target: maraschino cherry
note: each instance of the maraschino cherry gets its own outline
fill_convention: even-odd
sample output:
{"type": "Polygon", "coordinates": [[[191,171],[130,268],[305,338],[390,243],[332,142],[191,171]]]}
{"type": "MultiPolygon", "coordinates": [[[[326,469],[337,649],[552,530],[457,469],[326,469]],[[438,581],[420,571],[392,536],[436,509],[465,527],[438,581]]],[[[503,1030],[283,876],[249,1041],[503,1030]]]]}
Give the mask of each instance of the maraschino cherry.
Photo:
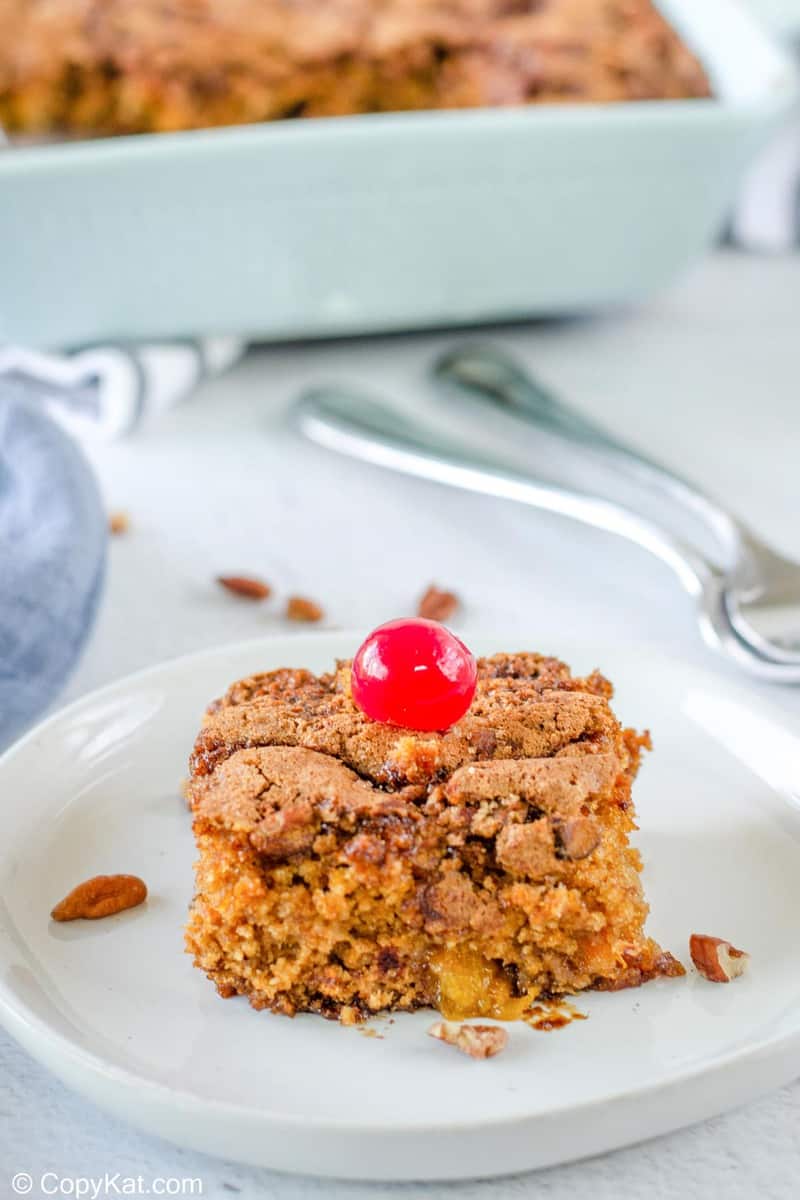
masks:
{"type": "Polygon", "coordinates": [[[438,622],[421,618],[400,618],[380,626],[369,635],[358,650],[353,661],[351,682],[353,701],[372,720],[422,731],[446,730],[467,712],[475,693],[477,673],[475,658],[465,645],[451,632],[438,622]]]}

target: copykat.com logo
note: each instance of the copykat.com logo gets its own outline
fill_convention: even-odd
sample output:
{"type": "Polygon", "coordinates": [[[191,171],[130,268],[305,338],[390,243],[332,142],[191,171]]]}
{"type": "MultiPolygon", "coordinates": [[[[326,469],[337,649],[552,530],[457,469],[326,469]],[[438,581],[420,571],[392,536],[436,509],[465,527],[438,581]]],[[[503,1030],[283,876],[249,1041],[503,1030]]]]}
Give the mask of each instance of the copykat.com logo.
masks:
{"type": "Polygon", "coordinates": [[[188,1196],[201,1197],[203,1193],[203,1181],[197,1177],[155,1177],[149,1179],[141,1175],[131,1176],[110,1172],[96,1176],[70,1176],[47,1170],[37,1177],[26,1171],[18,1171],[11,1179],[12,1193],[16,1196],[31,1197],[37,1200],[41,1197],[66,1197],[72,1200],[103,1200],[107,1197],[123,1196],[180,1197],[188,1196]]]}

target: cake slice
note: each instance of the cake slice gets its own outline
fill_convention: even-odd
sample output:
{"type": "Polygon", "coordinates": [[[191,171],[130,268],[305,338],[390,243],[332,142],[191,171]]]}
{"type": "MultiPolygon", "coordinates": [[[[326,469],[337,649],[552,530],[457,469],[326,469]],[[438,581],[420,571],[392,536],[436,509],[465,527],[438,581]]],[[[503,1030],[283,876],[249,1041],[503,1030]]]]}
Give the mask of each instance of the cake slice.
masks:
{"type": "Polygon", "coordinates": [[[640,857],[628,842],[635,823],[630,789],[649,737],[621,727],[610,707],[611,685],[598,673],[575,679],[559,660],[527,652],[479,659],[476,694],[466,715],[446,733],[420,733],[370,721],[352,702],[349,661],[319,678],[304,670],[279,670],[241,680],[210,707],[195,745],[187,789],[199,854],[186,946],[223,996],[245,994],[254,1007],[289,1014],[307,1010],[352,1023],[373,1012],[433,1007],[452,1020],[476,1015],[515,1019],[535,1000],[590,988],[617,989],[684,972],[680,964],[646,935],[640,857]]]}

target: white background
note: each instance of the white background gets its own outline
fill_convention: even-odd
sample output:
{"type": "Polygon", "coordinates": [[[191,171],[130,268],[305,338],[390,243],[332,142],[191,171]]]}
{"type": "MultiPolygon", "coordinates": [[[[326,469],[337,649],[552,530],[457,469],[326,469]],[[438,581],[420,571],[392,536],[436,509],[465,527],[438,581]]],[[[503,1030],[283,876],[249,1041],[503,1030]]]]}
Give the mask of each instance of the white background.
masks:
{"type": "MultiPolygon", "coordinates": [[[[328,627],[366,627],[413,609],[417,596],[432,579],[459,592],[465,601],[458,632],[503,630],[528,646],[558,652],[559,646],[537,646],[537,621],[592,633],[601,654],[604,640],[652,641],[680,656],[726,671],[700,643],[693,612],[667,571],[635,549],[606,536],[527,510],[384,474],[302,443],[285,425],[285,407],[304,384],[344,377],[405,404],[443,413],[424,383],[424,365],[452,335],[270,349],[253,354],[234,372],[136,438],[92,452],[110,508],[128,510],[132,531],[111,545],[110,573],[98,626],[66,699],[164,657],[286,628],[280,610],[288,592],[311,594],[326,607],[328,627]],[[214,586],[214,575],[237,572],[262,575],[274,585],[277,596],[263,607],[240,604],[214,586]]],[[[718,494],[780,548],[800,559],[800,258],[755,259],[726,251],[705,262],[678,286],[644,309],[587,320],[518,326],[493,333],[572,402],[718,494]]],[[[706,1125],[597,1160],[500,1182],[450,1185],[347,1185],[284,1177],[210,1159],[146,1138],[73,1096],[0,1033],[0,1197],[15,1171],[80,1175],[200,1176],[205,1196],[335,1200],[379,1197],[478,1200],[523,1197],[761,1197],[794,1197],[800,1168],[800,1088],[796,1085],[706,1125]]],[[[800,692],[777,691],[777,700],[800,718],[800,692]]],[[[516,446],[522,461],[536,452],[524,438],[516,446]]]]}

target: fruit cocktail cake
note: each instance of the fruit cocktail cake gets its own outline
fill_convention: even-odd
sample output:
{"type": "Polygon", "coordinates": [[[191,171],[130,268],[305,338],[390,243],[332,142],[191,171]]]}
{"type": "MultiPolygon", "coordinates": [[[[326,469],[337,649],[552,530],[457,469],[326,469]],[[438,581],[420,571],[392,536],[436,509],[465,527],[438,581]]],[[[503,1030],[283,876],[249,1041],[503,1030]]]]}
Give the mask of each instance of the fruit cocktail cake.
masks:
{"type": "Polygon", "coordinates": [[[194,894],[186,946],[223,996],[246,995],[254,1007],[287,1014],[310,1011],[351,1023],[378,1011],[437,1007],[446,1017],[520,1017],[534,1000],[589,989],[616,990],[684,972],[679,963],[646,935],[640,856],[628,843],[636,824],[630,789],[649,737],[621,727],[609,704],[613,688],[599,672],[577,679],[555,658],[525,652],[478,659],[475,696],[464,716],[445,732],[420,732],[371,721],[351,699],[351,663],[319,677],[306,670],[277,670],[241,680],[209,708],[193,752],[187,791],[199,853],[194,894]]]}

